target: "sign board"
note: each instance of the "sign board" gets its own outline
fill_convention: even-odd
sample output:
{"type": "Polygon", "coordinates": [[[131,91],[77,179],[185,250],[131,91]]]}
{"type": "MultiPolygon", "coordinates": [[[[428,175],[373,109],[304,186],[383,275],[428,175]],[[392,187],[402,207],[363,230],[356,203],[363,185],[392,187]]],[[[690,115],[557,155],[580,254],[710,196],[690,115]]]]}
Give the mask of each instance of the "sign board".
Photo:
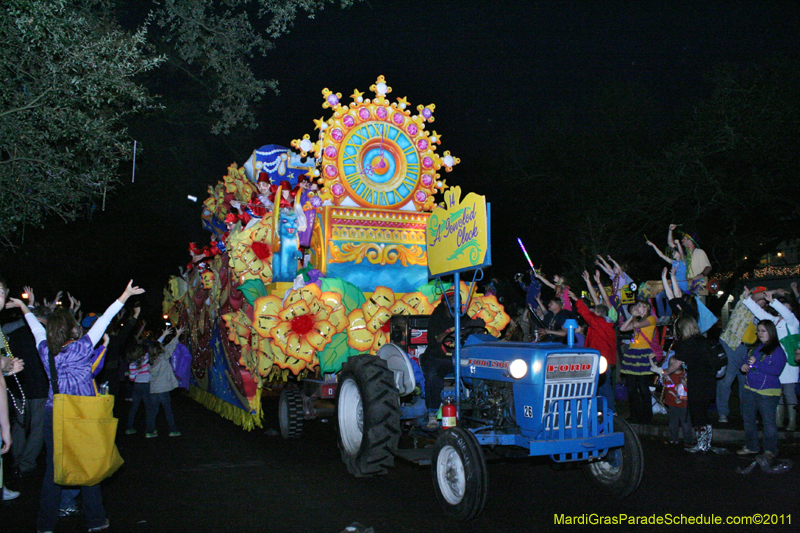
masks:
{"type": "Polygon", "coordinates": [[[436,207],[427,222],[426,229],[426,237],[428,268],[431,277],[469,270],[473,270],[491,265],[489,216],[490,212],[490,205],[486,203],[485,197],[472,193],[467,194],[462,201],[460,187],[449,188],[444,194],[446,208],[436,207]]]}

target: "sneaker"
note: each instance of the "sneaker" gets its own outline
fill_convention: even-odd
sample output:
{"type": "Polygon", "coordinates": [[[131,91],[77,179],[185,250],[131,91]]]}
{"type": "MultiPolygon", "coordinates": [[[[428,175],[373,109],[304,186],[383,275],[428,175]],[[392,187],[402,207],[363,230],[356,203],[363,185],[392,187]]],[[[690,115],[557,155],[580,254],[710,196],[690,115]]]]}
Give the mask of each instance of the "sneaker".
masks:
{"type": "Polygon", "coordinates": [[[136,434],[137,432],[137,430],[133,428],[128,428],[130,429],[126,429],[125,434],[127,435],[136,434]]]}
{"type": "Polygon", "coordinates": [[[181,432],[176,430],[177,431],[173,431],[169,432],[168,436],[171,437],[179,437],[182,435],[181,432]]]}
{"type": "Polygon", "coordinates": [[[757,454],[760,452],[751,450],[745,446],[735,452],[739,455],[750,455],[757,454]]]}
{"type": "Polygon", "coordinates": [[[107,517],[105,521],[102,525],[95,527],[87,529],[89,533],[95,532],[104,531],[108,529],[110,525],[110,521],[107,517]]]}
{"type": "Polygon", "coordinates": [[[426,427],[427,430],[431,430],[431,431],[435,430],[439,428],[439,423],[437,419],[437,415],[434,413],[435,414],[430,414],[429,417],[426,427]]]}
{"type": "Polygon", "coordinates": [[[145,437],[148,438],[154,438],[158,436],[158,432],[156,431],[152,431],[154,432],[149,432],[145,434],[145,437]]]}
{"type": "Polygon", "coordinates": [[[59,517],[66,517],[75,515],[79,513],[79,509],[75,503],[67,507],[61,508],[60,507],[58,513],[59,517]]]}
{"type": "Polygon", "coordinates": [[[17,498],[20,496],[20,492],[11,490],[6,487],[3,487],[3,501],[9,501],[17,498]]]}
{"type": "Polygon", "coordinates": [[[724,415],[720,415],[718,421],[719,423],[723,423],[726,424],[729,422],[728,417],[724,415]]]}

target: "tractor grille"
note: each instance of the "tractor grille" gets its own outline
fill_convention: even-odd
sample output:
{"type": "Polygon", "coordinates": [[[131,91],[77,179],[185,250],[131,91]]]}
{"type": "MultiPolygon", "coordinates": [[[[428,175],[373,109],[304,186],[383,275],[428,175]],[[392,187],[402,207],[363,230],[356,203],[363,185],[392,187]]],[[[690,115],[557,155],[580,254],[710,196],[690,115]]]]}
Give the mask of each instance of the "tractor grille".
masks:
{"type": "Polygon", "coordinates": [[[545,432],[557,430],[565,430],[582,428],[584,424],[584,411],[588,405],[586,399],[592,399],[595,395],[595,383],[596,357],[592,355],[559,355],[549,357],[547,361],[548,368],[574,368],[574,364],[585,369],[576,371],[568,370],[559,374],[557,370],[553,372],[548,372],[545,382],[545,393],[542,413],[545,432]],[[590,366],[588,370],[584,368],[590,366]]]}

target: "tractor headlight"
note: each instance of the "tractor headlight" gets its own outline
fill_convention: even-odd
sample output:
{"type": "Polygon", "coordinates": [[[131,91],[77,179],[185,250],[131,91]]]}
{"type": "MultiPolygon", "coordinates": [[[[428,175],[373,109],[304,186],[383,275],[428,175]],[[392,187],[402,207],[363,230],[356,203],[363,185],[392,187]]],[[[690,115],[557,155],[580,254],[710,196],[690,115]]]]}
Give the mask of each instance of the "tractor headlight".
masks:
{"type": "Polygon", "coordinates": [[[603,356],[602,355],[600,359],[599,372],[600,374],[605,373],[608,368],[608,363],[607,359],[603,356]]]}
{"type": "Polygon", "coordinates": [[[523,377],[527,374],[528,370],[528,365],[524,360],[520,359],[515,359],[509,364],[508,371],[510,376],[515,379],[519,379],[523,377]]]}

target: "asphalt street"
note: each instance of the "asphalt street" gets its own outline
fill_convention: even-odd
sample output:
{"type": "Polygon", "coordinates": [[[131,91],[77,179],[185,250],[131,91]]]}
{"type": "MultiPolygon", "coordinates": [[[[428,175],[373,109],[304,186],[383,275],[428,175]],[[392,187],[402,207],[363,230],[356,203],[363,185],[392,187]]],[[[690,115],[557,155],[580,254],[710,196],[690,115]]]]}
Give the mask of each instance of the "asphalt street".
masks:
{"type": "MultiPolygon", "coordinates": [[[[176,420],[184,435],[169,439],[162,413],[158,438],[144,439],[143,412],[138,421],[139,434],[126,435],[120,430],[117,441],[126,465],[102,486],[112,532],[201,532],[338,533],[356,522],[376,533],[481,532],[516,532],[565,530],[636,531],[793,531],[800,517],[796,497],[797,469],[778,475],[755,470],[746,476],[735,471],[751,462],[734,454],[692,455],[677,447],[665,445],[657,436],[642,437],[645,460],[644,478],[638,491],[623,501],[605,498],[591,490],[579,469],[555,465],[543,459],[492,459],[488,467],[489,493],[485,511],[472,522],[460,523],[445,515],[435,499],[430,469],[398,460],[394,469],[384,476],[357,479],[349,475],[339,456],[334,421],[306,421],[303,438],[284,441],[277,432],[277,398],[266,398],[264,428],[246,432],[185,396],[173,397],[176,420]],[[686,522],[703,517],[751,517],[766,513],[757,520],[777,521],[776,525],[745,526],[739,525],[696,526],[686,522]],[[618,520],[616,525],[581,525],[580,520],[618,520]],[[662,524],[632,525],[630,517],[657,522],[660,516],[662,524]],[[566,525],[569,516],[580,525],[566,525]]],[[[33,532],[43,469],[41,465],[35,475],[20,479],[6,477],[8,486],[22,492],[21,498],[2,504],[1,530],[33,532]]],[[[55,532],[87,531],[83,516],[62,518],[55,532]]],[[[800,446],[783,442],[780,456],[800,465],[800,446]]],[[[725,441],[723,446],[733,451],[742,443],[725,441]]],[[[129,404],[123,401],[120,411],[125,415],[129,404]]]]}

